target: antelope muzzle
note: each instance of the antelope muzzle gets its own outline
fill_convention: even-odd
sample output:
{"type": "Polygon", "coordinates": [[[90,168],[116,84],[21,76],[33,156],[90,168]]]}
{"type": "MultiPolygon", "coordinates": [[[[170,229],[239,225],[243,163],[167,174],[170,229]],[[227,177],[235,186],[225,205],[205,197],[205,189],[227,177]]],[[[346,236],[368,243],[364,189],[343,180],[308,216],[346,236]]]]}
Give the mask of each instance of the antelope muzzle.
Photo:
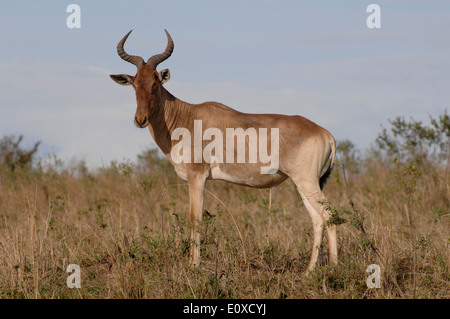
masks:
{"type": "Polygon", "coordinates": [[[135,116],[135,123],[136,127],[141,128],[145,128],[148,124],[148,120],[147,116],[143,115],[139,116],[135,116]]]}

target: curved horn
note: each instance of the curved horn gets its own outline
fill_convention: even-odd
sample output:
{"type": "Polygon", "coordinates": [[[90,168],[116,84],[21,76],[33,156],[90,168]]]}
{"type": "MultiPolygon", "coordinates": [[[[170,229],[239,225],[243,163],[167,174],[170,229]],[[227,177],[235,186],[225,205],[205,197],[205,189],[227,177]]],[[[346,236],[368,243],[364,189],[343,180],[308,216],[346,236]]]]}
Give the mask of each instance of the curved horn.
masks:
{"type": "Polygon", "coordinates": [[[171,56],[172,53],[174,48],[174,44],[172,39],[169,33],[165,30],[167,36],[168,42],[166,49],[163,53],[155,55],[148,59],[147,64],[148,64],[155,69],[158,65],[159,64],[171,56]]]}
{"type": "Polygon", "coordinates": [[[119,56],[124,60],[133,64],[138,68],[142,65],[144,64],[144,60],[139,56],[128,55],[125,51],[124,48],[124,44],[128,37],[132,31],[131,29],[122,39],[118,44],[117,47],[117,51],[119,56]]]}

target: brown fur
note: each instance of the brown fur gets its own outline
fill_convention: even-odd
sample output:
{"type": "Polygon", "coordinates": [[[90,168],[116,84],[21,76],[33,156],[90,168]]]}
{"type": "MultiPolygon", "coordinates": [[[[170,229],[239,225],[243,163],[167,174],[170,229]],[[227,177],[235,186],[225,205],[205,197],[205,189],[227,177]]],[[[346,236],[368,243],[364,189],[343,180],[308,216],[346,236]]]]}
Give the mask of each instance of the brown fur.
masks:
{"type": "MultiPolygon", "coordinates": [[[[177,99],[163,87],[162,74],[157,72],[151,65],[145,63],[139,66],[136,76],[118,75],[111,75],[112,79],[120,84],[132,84],[136,92],[137,109],[135,116],[135,125],[141,128],[148,127],[153,138],[159,147],[173,164],[179,176],[187,181],[189,185],[191,232],[193,243],[191,250],[191,263],[197,266],[200,260],[200,236],[196,228],[202,217],[205,180],[212,179],[220,179],[242,185],[260,188],[274,187],[290,177],[295,184],[311,217],[314,230],[314,241],[310,261],[306,270],[313,269],[316,262],[324,228],[330,214],[318,202],[325,199],[321,191],[320,179],[328,175],[335,161],[335,142],[333,137],[328,131],[304,117],[275,114],[249,114],[240,112],[217,102],[207,102],[200,104],[190,104],[177,99]],[[279,170],[274,174],[260,174],[260,168],[264,166],[261,162],[253,163],[193,163],[174,164],[170,151],[179,141],[170,139],[175,128],[185,128],[193,132],[194,120],[202,120],[202,129],[217,128],[225,133],[227,128],[256,128],[279,129],[279,170]],[[331,164],[326,167],[331,154],[331,164]]],[[[329,246],[330,260],[337,263],[337,250],[336,227],[331,225],[327,230],[329,246]]]]}

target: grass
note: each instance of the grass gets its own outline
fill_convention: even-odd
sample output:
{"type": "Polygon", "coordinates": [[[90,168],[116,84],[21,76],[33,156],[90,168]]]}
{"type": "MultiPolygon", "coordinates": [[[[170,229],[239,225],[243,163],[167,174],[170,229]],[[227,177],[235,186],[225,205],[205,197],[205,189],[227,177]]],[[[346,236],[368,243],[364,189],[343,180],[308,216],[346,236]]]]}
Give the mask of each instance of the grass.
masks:
{"type": "Polygon", "coordinates": [[[0,166],[0,298],[450,298],[450,233],[450,197],[448,173],[431,165],[416,165],[397,162],[383,164],[367,161],[365,169],[358,173],[345,175],[341,165],[336,168],[323,190],[329,201],[322,204],[333,213],[332,223],[338,224],[339,263],[335,266],[328,263],[326,235],[322,247],[317,269],[308,276],[303,274],[309,259],[312,242],[312,228],[309,217],[293,184],[289,180],[271,191],[246,188],[218,181],[208,181],[205,196],[205,212],[202,224],[201,266],[194,268],[189,267],[188,189],[186,183],[178,179],[167,161],[151,156],[137,164],[127,161],[92,172],[82,167],[9,170],[0,166]],[[69,289],[66,285],[68,264],[78,264],[81,269],[81,289],[69,289]],[[381,267],[381,288],[368,289],[366,280],[369,275],[365,270],[372,263],[381,267]]]}

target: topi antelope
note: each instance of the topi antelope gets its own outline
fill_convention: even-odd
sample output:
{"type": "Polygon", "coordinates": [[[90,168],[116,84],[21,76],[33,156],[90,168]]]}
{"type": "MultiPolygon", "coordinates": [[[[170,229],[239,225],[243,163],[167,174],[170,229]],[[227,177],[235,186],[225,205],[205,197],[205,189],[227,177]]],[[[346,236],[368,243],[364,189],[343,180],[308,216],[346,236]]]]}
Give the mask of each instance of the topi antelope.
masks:
{"type": "MultiPolygon", "coordinates": [[[[273,188],[289,178],[294,182],[312,221],[313,229],[313,244],[307,272],[315,267],[322,239],[323,230],[330,215],[319,202],[325,200],[321,188],[321,184],[329,174],[336,160],[335,140],[328,131],[304,117],[273,114],[249,114],[240,112],[217,102],[207,102],[200,104],[190,104],[176,98],[162,86],[170,77],[169,69],[156,72],[157,66],[172,55],[174,45],[171,35],[166,31],[168,43],[164,52],[153,56],[145,62],[141,57],[127,54],[124,49],[124,44],[131,31],[118,42],[117,51],[122,59],[133,64],[138,68],[135,76],[122,74],[109,76],[120,85],[133,85],[136,94],[137,108],[133,123],[139,128],[148,127],[154,140],[174,166],[177,175],[188,183],[190,204],[189,218],[191,230],[190,264],[197,266],[200,261],[200,235],[197,228],[202,219],[205,183],[209,179],[217,179],[256,188],[273,188]],[[275,169],[263,173],[263,169],[268,162],[254,156],[252,161],[235,161],[238,148],[244,146],[248,159],[252,150],[256,150],[259,146],[260,153],[263,145],[265,154],[276,153],[275,169]],[[188,134],[183,134],[184,145],[182,162],[174,150],[180,143],[174,133],[181,129],[200,134],[204,139],[199,141],[188,134]],[[272,139],[272,143],[253,145],[255,141],[254,137],[261,140],[268,129],[277,130],[279,139],[272,139]],[[209,158],[198,157],[197,146],[205,148],[206,140],[211,140],[215,134],[214,146],[209,158]],[[235,135],[227,139],[227,144],[220,146],[218,135],[210,132],[224,132],[234,128],[235,135]],[[223,161],[223,154],[227,154],[227,161],[223,161]],[[234,145],[234,136],[239,141],[234,145]],[[327,165],[331,156],[331,163],[327,165]]],[[[337,264],[337,244],[336,225],[326,226],[328,241],[330,261],[337,264]]]]}

